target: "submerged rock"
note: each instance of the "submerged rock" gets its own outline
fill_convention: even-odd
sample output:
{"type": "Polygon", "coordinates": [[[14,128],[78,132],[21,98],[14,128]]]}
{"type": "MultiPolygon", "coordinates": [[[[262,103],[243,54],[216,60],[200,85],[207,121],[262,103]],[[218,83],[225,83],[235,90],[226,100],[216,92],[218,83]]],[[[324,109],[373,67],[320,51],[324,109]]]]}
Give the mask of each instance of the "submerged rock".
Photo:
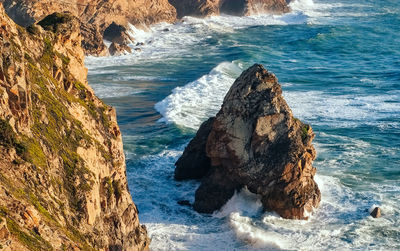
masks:
{"type": "Polygon", "coordinates": [[[232,196],[236,190],[246,187],[253,193],[260,195],[264,209],[270,211],[275,211],[284,218],[307,219],[313,208],[319,205],[321,194],[313,178],[317,170],[311,165],[316,156],[315,150],[311,143],[315,135],[310,126],[293,117],[291,110],[282,96],[282,91],[275,75],[267,71],[263,66],[257,64],[242,73],[232,86],[225,98],[221,109],[215,118],[204,123],[177,163],[175,175],[179,174],[178,178],[202,178],[202,182],[195,195],[194,210],[203,213],[210,213],[221,208],[232,196]],[[208,136],[204,135],[209,131],[208,136]]]}
{"type": "Polygon", "coordinates": [[[187,200],[181,200],[177,202],[179,205],[184,206],[192,206],[190,202],[187,200]]]}

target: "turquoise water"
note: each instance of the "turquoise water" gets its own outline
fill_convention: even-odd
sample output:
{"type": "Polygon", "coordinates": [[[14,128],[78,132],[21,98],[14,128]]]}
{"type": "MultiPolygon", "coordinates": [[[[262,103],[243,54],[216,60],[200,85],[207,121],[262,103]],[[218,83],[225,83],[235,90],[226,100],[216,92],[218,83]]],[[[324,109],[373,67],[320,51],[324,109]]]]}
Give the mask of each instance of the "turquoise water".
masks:
{"type": "Polygon", "coordinates": [[[283,16],[230,17],[226,16],[201,19],[186,17],[183,23],[155,25],[145,32],[134,29],[136,40],[146,42],[142,49],[130,55],[110,58],[88,58],[86,64],[89,69],[89,81],[97,94],[107,103],[116,107],[127,157],[127,173],[132,196],[140,211],[140,219],[147,227],[152,240],[151,249],[156,250],[327,250],[400,250],[400,72],[400,2],[393,0],[370,1],[366,0],[352,1],[302,0],[292,3],[293,12],[283,16]],[[263,213],[257,197],[244,190],[233,197],[222,210],[211,216],[198,214],[189,208],[176,203],[184,198],[193,201],[198,182],[174,182],[173,177],[174,163],[201,123],[218,111],[224,96],[235,79],[242,71],[256,62],[263,64],[279,78],[285,97],[295,116],[312,125],[316,135],[314,143],[319,154],[314,164],[317,169],[316,179],[322,191],[322,202],[309,221],[292,221],[282,219],[272,213],[263,213]],[[372,219],[368,212],[374,205],[382,208],[383,218],[372,219]]]}

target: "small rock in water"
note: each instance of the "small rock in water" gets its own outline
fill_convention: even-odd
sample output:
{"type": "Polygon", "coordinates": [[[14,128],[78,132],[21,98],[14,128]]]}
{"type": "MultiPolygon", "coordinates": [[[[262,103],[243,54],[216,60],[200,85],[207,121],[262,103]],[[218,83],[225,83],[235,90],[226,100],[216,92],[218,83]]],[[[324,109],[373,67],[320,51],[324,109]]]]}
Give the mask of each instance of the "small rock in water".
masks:
{"type": "Polygon", "coordinates": [[[376,218],[380,218],[381,216],[381,209],[379,207],[375,207],[374,210],[369,214],[373,217],[376,218]]]}
{"type": "Polygon", "coordinates": [[[140,48],[135,48],[134,50],[138,52],[141,52],[143,50],[140,48]]]}
{"type": "Polygon", "coordinates": [[[138,46],[143,46],[145,44],[143,42],[139,42],[135,45],[138,46]]]}
{"type": "Polygon", "coordinates": [[[179,205],[186,206],[191,206],[191,203],[187,200],[181,200],[177,202],[179,205]]]}

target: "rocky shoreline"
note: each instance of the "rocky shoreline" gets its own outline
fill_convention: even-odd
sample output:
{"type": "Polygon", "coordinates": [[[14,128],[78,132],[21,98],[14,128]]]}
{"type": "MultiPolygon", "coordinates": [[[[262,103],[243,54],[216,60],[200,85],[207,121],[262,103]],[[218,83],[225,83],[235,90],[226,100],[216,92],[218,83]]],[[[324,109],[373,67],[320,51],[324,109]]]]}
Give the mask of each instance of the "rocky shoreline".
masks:
{"type": "MultiPolygon", "coordinates": [[[[144,1],[134,0],[82,0],[76,1],[0,0],[0,48],[2,52],[0,70],[0,246],[13,250],[148,250],[150,241],[145,227],[139,224],[138,211],[129,193],[121,134],[117,123],[115,110],[98,99],[87,82],[87,70],[84,65],[84,55],[106,56],[129,52],[129,45],[135,40],[129,35],[128,25],[148,25],[163,21],[172,22],[185,15],[205,16],[222,14],[247,15],[261,12],[282,13],[290,11],[285,0],[240,0],[233,2],[218,0],[205,0],[184,2],[161,0],[144,1]],[[104,38],[112,43],[109,49],[104,45],[104,38]]],[[[204,123],[177,163],[176,180],[202,179],[202,184],[196,193],[195,209],[199,212],[210,213],[220,208],[238,190],[246,186],[251,192],[261,195],[264,209],[276,211],[284,218],[306,219],[308,214],[320,202],[320,193],[313,179],[316,170],[311,166],[316,153],[311,143],[314,136],[311,127],[294,118],[282,97],[277,79],[260,65],[256,65],[243,73],[229,92],[219,114],[204,123]]]]}
{"type": "Polygon", "coordinates": [[[115,55],[119,55],[132,52],[128,46],[134,39],[129,36],[129,24],[139,27],[143,27],[160,22],[167,22],[172,23],[186,15],[201,17],[224,14],[235,15],[251,15],[263,13],[267,13],[280,14],[289,12],[288,1],[284,0],[191,0],[184,1],[178,0],[94,0],[76,0],[72,1],[52,0],[0,0],[3,4],[6,12],[17,24],[24,27],[28,27],[43,19],[45,17],[55,12],[61,13],[67,12],[79,18],[82,38],[82,46],[86,55],[100,56],[115,55]],[[114,43],[110,49],[104,44],[103,40],[107,40],[114,43]]]}

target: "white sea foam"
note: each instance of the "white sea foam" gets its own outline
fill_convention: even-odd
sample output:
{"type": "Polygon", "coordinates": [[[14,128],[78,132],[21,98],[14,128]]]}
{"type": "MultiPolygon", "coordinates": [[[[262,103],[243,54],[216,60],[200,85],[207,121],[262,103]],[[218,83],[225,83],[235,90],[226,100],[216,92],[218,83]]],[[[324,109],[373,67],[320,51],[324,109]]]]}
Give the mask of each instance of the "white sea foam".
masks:
{"type": "MultiPolygon", "coordinates": [[[[128,65],[140,62],[142,63],[174,58],[185,56],[195,57],[197,55],[194,49],[198,47],[200,52],[204,42],[211,38],[212,35],[219,34],[233,33],[235,30],[247,28],[252,26],[285,25],[306,23],[308,17],[301,11],[281,15],[271,15],[267,14],[241,17],[224,15],[218,16],[213,16],[205,18],[185,17],[179,22],[173,24],[161,23],[140,29],[132,25],[130,27],[130,33],[135,40],[135,42],[129,46],[134,49],[139,48],[141,50],[135,50],[130,54],[105,58],[91,57],[86,58],[86,66],[91,70],[98,67],[128,65]]],[[[208,46],[208,50],[212,53],[212,46],[208,46]]]]}
{"type": "MultiPolygon", "coordinates": [[[[312,123],[315,125],[327,125],[337,127],[353,127],[362,124],[384,126],[387,122],[382,121],[382,119],[389,118],[396,112],[400,110],[400,96],[398,93],[384,94],[379,96],[371,94],[365,95],[331,94],[320,91],[285,91],[284,95],[295,116],[312,123]]],[[[184,86],[175,88],[172,94],[160,102],[156,104],[155,108],[163,115],[162,121],[170,123],[172,122],[182,126],[197,129],[202,122],[207,118],[215,115],[219,110],[225,95],[242,69],[235,63],[230,63],[224,62],[219,65],[208,74],[195,81],[184,86]]],[[[399,126],[395,122],[394,126],[399,126]]]]}
{"type": "Polygon", "coordinates": [[[220,108],[224,97],[237,76],[241,73],[242,69],[239,63],[235,62],[223,62],[216,67],[208,74],[195,81],[184,86],[175,88],[169,96],[155,105],[155,109],[163,115],[162,122],[175,123],[182,126],[190,128],[197,129],[204,120],[216,114],[220,108]]]}
{"type": "Polygon", "coordinates": [[[326,125],[337,127],[353,127],[361,124],[378,125],[387,123],[379,120],[392,117],[394,113],[400,110],[400,96],[396,94],[384,94],[380,95],[370,94],[352,94],[331,94],[320,91],[288,91],[284,93],[286,100],[296,116],[307,121],[312,121],[313,124],[326,125]]]}

